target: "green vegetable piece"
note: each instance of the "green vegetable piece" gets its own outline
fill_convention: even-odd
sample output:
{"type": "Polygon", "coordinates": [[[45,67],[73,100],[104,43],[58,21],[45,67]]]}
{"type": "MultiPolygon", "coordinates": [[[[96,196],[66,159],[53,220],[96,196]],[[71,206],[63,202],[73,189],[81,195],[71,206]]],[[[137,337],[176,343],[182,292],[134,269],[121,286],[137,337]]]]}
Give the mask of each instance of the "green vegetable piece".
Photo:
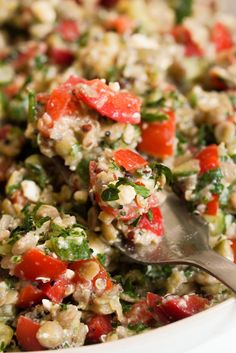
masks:
{"type": "Polygon", "coordinates": [[[69,262],[85,259],[89,259],[92,252],[89,246],[86,235],[84,229],[77,227],[67,229],[63,229],[59,227],[57,230],[56,236],[52,237],[50,240],[53,250],[63,261],[71,261],[69,262]],[[57,232],[60,231],[60,234],[57,232]]]}
{"type": "Polygon", "coordinates": [[[79,163],[77,167],[77,171],[80,177],[84,182],[88,182],[89,180],[89,160],[83,159],[79,162],[79,163]]]}

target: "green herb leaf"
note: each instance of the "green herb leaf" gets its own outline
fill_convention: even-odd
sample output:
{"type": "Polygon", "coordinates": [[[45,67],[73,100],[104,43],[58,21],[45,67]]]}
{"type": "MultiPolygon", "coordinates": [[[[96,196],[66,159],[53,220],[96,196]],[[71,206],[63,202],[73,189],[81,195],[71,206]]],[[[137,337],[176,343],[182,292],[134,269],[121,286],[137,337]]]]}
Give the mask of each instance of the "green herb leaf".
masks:
{"type": "Polygon", "coordinates": [[[83,181],[87,183],[89,180],[89,160],[83,159],[82,159],[78,165],[77,167],[77,171],[80,177],[83,181]]]}
{"type": "Polygon", "coordinates": [[[142,119],[142,121],[147,122],[162,122],[168,120],[168,115],[164,113],[156,111],[152,112],[145,109],[143,109],[141,113],[142,119]]]}
{"type": "MultiPolygon", "coordinates": [[[[86,235],[84,229],[79,228],[75,227],[69,228],[64,229],[58,226],[54,229],[54,237],[51,237],[50,241],[54,252],[64,261],[75,261],[85,259],[89,259],[92,252],[89,246],[86,235]]],[[[52,235],[53,233],[49,233],[52,235]]]]}
{"type": "Polygon", "coordinates": [[[101,197],[103,201],[107,202],[111,201],[115,201],[119,199],[119,192],[118,188],[112,185],[113,186],[109,185],[108,184],[108,188],[103,191],[101,197]]]}
{"type": "Polygon", "coordinates": [[[149,208],[147,215],[150,222],[152,222],[154,217],[153,214],[152,210],[150,209],[149,208]]]}
{"type": "Polygon", "coordinates": [[[128,329],[129,329],[136,332],[137,333],[139,333],[143,331],[148,328],[148,326],[142,323],[138,323],[136,324],[128,324],[128,329]]]}
{"type": "Polygon", "coordinates": [[[186,17],[190,16],[192,12],[193,0],[176,0],[175,12],[176,14],[176,21],[178,24],[183,22],[183,19],[186,17]]]}
{"type": "Polygon", "coordinates": [[[150,190],[143,186],[135,184],[136,183],[129,182],[131,183],[127,183],[130,185],[135,189],[136,193],[144,198],[146,198],[150,196],[150,190]]]}
{"type": "MultiPolygon", "coordinates": [[[[204,188],[205,187],[211,184],[219,184],[223,176],[222,172],[220,168],[218,168],[209,171],[205,173],[199,178],[196,190],[197,192],[204,188]]],[[[214,188],[214,185],[213,186],[214,188]]]]}
{"type": "Polygon", "coordinates": [[[166,179],[168,185],[172,185],[173,181],[173,175],[170,169],[166,166],[162,164],[154,162],[150,166],[153,171],[156,175],[156,181],[158,181],[158,179],[162,174],[165,175],[166,179]]]}
{"type": "Polygon", "coordinates": [[[105,266],[107,257],[107,255],[103,253],[99,253],[98,255],[97,253],[97,258],[102,265],[105,266]]]}

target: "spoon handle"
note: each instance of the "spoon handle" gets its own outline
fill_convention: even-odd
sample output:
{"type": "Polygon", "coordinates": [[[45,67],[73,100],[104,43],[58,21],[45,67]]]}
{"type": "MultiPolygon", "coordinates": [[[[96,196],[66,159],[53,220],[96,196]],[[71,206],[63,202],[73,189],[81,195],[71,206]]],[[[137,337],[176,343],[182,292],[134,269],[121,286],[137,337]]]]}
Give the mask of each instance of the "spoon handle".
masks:
{"type": "Polygon", "coordinates": [[[209,273],[223,283],[228,287],[236,294],[236,264],[235,264],[212,250],[207,250],[202,252],[195,255],[190,256],[189,259],[193,264],[209,273]]]}

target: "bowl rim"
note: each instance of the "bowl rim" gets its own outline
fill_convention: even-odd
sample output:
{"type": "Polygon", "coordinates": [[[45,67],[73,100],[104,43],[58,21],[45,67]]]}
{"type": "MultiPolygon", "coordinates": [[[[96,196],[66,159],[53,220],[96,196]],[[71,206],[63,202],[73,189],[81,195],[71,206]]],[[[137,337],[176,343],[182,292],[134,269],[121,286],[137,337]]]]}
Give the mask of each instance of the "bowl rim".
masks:
{"type": "MultiPolygon", "coordinates": [[[[153,339],[158,340],[158,336],[160,336],[166,333],[167,334],[173,330],[177,330],[180,332],[185,332],[184,328],[186,328],[188,324],[192,325],[201,319],[210,315],[215,315],[223,310],[227,307],[231,305],[236,304],[236,297],[230,297],[222,302],[211,307],[190,317],[185,318],[180,320],[155,329],[131,336],[113,341],[83,346],[57,349],[57,350],[38,351],[35,353],[46,353],[44,352],[53,353],[57,351],[65,353],[75,353],[79,349],[83,353],[92,353],[96,351],[95,353],[99,352],[100,347],[104,351],[104,347],[108,353],[109,348],[111,352],[122,352],[123,347],[124,343],[127,345],[135,347],[139,345],[144,339],[152,341],[153,339]]],[[[179,337],[182,339],[182,336],[179,337]]]]}

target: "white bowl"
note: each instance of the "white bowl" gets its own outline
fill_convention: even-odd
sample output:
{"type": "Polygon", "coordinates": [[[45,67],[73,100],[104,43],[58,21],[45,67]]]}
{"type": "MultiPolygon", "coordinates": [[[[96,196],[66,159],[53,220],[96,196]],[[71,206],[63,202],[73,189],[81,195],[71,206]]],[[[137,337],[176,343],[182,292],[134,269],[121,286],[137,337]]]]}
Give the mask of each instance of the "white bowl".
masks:
{"type": "MultiPolygon", "coordinates": [[[[231,298],[222,303],[215,306],[207,310],[193,316],[157,329],[154,329],[148,332],[112,342],[81,347],[58,350],[61,353],[104,353],[108,352],[113,353],[188,353],[194,348],[200,348],[192,352],[207,353],[216,353],[224,351],[233,352],[236,350],[232,346],[235,342],[235,335],[234,330],[236,327],[236,298],[231,298]],[[208,344],[217,337],[219,340],[208,344]],[[230,344],[228,338],[231,333],[231,337],[230,344]],[[217,348],[220,342],[219,351],[217,348]]],[[[236,13],[236,0],[222,0],[222,9],[232,13],[236,13]]],[[[50,353],[55,353],[55,351],[46,351],[50,353]]]]}

